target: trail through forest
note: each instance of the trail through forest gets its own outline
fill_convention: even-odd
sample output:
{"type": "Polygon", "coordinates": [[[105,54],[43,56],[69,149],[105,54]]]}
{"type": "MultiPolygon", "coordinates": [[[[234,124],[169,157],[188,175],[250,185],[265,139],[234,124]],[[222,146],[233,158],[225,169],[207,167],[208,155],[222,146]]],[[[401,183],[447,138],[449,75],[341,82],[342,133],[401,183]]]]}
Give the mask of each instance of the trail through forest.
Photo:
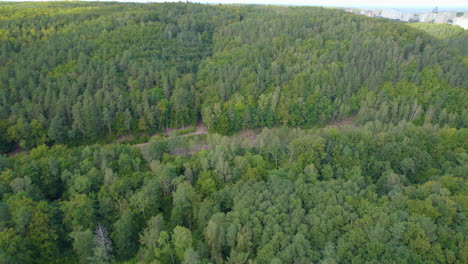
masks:
{"type": "MultiPolygon", "coordinates": [[[[195,131],[193,132],[188,133],[180,135],[178,136],[186,136],[201,135],[208,134],[208,130],[206,126],[201,122],[195,127],[195,131]]],[[[171,136],[171,134],[175,133],[175,132],[183,130],[192,128],[192,126],[187,126],[189,127],[181,128],[177,129],[171,128],[166,129],[164,132],[160,133],[156,133],[151,136],[153,137],[159,135],[163,135],[167,137],[171,136]]],[[[145,142],[145,143],[136,144],[133,146],[140,148],[141,148],[149,144],[149,142],[145,142]]]]}
{"type": "Polygon", "coordinates": [[[356,127],[354,120],[357,117],[354,115],[349,117],[348,117],[340,121],[334,121],[324,127],[324,128],[337,127],[342,127],[347,126],[356,127]]]}
{"type": "MultiPolygon", "coordinates": [[[[232,136],[232,139],[247,139],[252,147],[256,145],[257,139],[261,131],[261,127],[256,129],[245,129],[232,136]]],[[[206,142],[201,142],[193,146],[190,149],[186,148],[179,148],[171,150],[171,154],[180,156],[184,156],[191,155],[203,149],[208,149],[208,146],[206,142]]],[[[339,128],[348,127],[356,127],[356,124],[354,122],[355,116],[351,116],[340,121],[335,121],[323,127],[324,128],[328,128],[335,127],[339,128]]],[[[208,135],[208,130],[207,126],[200,122],[195,128],[194,132],[178,135],[179,137],[198,135],[208,135]]],[[[178,129],[170,128],[161,133],[156,133],[152,136],[163,135],[169,137],[175,134],[179,131],[192,128],[192,126],[187,127],[178,129]]],[[[133,145],[141,149],[150,144],[150,141],[142,143],[137,144],[133,145]]]]}
{"type": "MultiPolygon", "coordinates": [[[[250,141],[251,145],[255,145],[260,129],[246,129],[241,131],[234,136],[236,138],[246,138],[250,141]]],[[[335,121],[325,126],[324,128],[349,126],[354,127],[356,126],[353,121],[356,116],[352,116],[340,121],[335,121]]],[[[195,131],[188,133],[180,135],[181,137],[199,135],[208,135],[208,127],[201,122],[199,122],[195,128],[195,131]]],[[[163,133],[153,133],[152,137],[159,135],[163,135],[169,137],[178,131],[181,131],[186,129],[190,129],[194,126],[187,126],[189,127],[175,129],[171,128],[166,129],[163,133]]],[[[115,143],[124,142],[122,141],[133,139],[133,135],[121,135],[113,142],[115,143]]],[[[24,150],[17,144],[13,150],[7,154],[11,156],[24,152],[24,150]]],[[[133,146],[140,148],[147,146],[150,142],[150,141],[142,143],[136,144],[133,146]]],[[[205,144],[199,144],[193,149],[200,150],[205,148],[205,144]]],[[[179,155],[187,154],[186,151],[181,151],[184,153],[179,155]]],[[[181,153],[180,149],[179,151],[174,151],[177,153],[181,153]]]]}

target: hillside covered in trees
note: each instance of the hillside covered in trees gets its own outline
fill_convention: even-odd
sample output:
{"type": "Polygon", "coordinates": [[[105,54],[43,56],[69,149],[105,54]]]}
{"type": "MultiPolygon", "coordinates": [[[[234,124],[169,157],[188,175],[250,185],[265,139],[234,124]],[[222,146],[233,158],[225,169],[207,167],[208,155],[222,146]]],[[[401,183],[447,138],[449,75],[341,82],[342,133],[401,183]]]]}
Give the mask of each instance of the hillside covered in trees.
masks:
{"type": "Polygon", "coordinates": [[[2,3],[0,7],[0,66],[0,124],[2,151],[8,151],[17,142],[24,150],[43,144],[58,144],[80,145],[131,133],[151,133],[169,127],[182,127],[203,120],[212,133],[231,134],[242,129],[279,125],[312,127],[356,115],[361,123],[373,120],[393,123],[404,120],[418,124],[429,123],[460,128],[466,124],[468,113],[465,107],[468,72],[466,65],[466,37],[461,39],[460,49],[450,47],[443,41],[403,24],[366,18],[331,9],[235,6],[213,6],[190,4],[157,4],[153,5],[102,3],[29,3],[16,4],[2,3]]]}
{"type": "Polygon", "coordinates": [[[161,4],[58,2],[26,3],[0,3],[0,263],[182,263],[186,264],[373,263],[468,263],[468,129],[468,42],[466,30],[450,26],[408,24],[353,15],[340,10],[320,8],[169,3],[161,4]],[[191,129],[168,131],[204,123],[209,133],[190,133],[191,129]]]}

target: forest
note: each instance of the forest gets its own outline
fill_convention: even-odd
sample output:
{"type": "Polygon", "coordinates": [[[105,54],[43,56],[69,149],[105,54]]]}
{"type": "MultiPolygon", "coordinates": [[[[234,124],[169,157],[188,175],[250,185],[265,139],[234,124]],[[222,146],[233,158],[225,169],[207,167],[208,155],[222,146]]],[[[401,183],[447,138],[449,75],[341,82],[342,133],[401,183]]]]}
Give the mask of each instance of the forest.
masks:
{"type": "Polygon", "coordinates": [[[42,2],[4,3],[0,3],[0,264],[38,263],[198,264],[363,263],[468,263],[468,31],[452,25],[412,24],[361,16],[330,8],[247,5],[213,5],[182,3],[42,2]]]}

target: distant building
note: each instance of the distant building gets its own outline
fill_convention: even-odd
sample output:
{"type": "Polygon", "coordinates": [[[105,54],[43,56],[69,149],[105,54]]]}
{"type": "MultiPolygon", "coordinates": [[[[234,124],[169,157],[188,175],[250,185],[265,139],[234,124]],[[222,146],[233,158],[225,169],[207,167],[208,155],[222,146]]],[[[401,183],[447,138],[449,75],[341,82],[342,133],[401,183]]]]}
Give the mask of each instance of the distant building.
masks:
{"type": "Polygon", "coordinates": [[[453,25],[456,25],[461,27],[465,29],[468,29],[468,17],[456,17],[453,22],[453,25]]]}
{"type": "Polygon", "coordinates": [[[363,15],[370,17],[374,17],[374,12],[369,10],[361,10],[360,14],[363,15]]]}
{"type": "Polygon", "coordinates": [[[452,24],[456,16],[456,13],[454,12],[439,12],[436,17],[434,21],[434,23],[443,24],[447,24],[445,23],[452,24]]]}
{"type": "Polygon", "coordinates": [[[460,26],[466,29],[468,28],[468,12],[438,12],[436,7],[433,12],[429,13],[416,14],[414,13],[405,13],[395,9],[371,10],[363,10],[357,11],[349,8],[344,11],[348,12],[359,13],[366,16],[371,17],[380,17],[394,20],[398,20],[408,22],[420,22],[427,23],[448,24],[452,24],[460,26]]]}
{"type": "Polygon", "coordinates": [[[437,13],[424,13],[419,15],[419,22],[423,22],[428,23],[434,22],[435,19],[437,15],[437,13]]]}
{"type": "Polygon", "coordinates": [[[382,10],[373,10],[373,13],[374,17],[382,17],[382,10]]]}
{"type": "Polygon", "coordinates": [[[416,14],[412,13],[403,13],[401,17],[401,21],[410,22],[418,22],[419,20],[418,16],[416,14]]]}
{"type": "Polygon", "coordinates": [[[382,10],[381,16],[384,18],[392,19],[397,20],[401,20],[403,13],[400,11],[396,9],[386,9],[382,10]]]}
{"type": "Polygon", "coordinates": [[[440,12],[438,13],[425,13],[420,15],[419,17],[419,21],[422,22],[430,23],[445,24],[452,24],[454,20],[456,17],[456,13],[454,12],[440,12]]]}

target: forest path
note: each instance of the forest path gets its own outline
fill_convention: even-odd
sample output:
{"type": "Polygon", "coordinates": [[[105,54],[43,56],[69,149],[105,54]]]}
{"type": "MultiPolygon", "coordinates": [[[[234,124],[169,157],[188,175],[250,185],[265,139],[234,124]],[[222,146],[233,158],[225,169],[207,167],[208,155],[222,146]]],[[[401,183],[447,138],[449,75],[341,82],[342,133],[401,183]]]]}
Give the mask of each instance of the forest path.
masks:
{"type": "MultiPolygon", "coordinates": [[[[258,128],[256,129],[249,129],[241,130],[232,137],[241,138],[247,138],[253,146],[256,142],[256,140],[262,128],[258,128]]],[[[357,116],[352,116],[339,121],[334,121],[323,127],[326,128],[337,127],[340,128],[346,126],[356,127],[354,120],[357,116]]],[[[194,132],[178,135],[179,136],[207,135],[208,133],[208,127],[201,122],[199,122],[195,128],[194,132]]],[[[159,133],[155,133],[151,136],[163,135],[167,137],[171,136],[175,132],[187,129],[193,128],[193,126],[188,126],[184,128],[173,129],[175,128],[168,128],[163,132],[159,133]]],[[[13,156],[25,152],[17,143],[11,152],[5,153],[9,156],[13,156]]],[[[122,135],[112,143],[116,143],[131,139],[133,138],[133,135],[122,135]]],[[[140,148],[140,149],[148,145],[151,142],[146,142],[133,145],[134,146],[140,148]]],[[[195,148],[199,150],[207,147],[204,145],[200,145],[195,147],[195,148]]]]}
{"type": "MultiPolygon", "coordinates": [[[[258,136],[261,131],[261,127],[256,129],[246,129],[240,131],[231,137],[238,138],[244,138],[248,139],[251,145],[255,144],[258,136]]],[[[340,121],[334,121],[324,126],[323,128],[329,128],[334,127],[339,128],[347,126],[356,127],[354,120],[356,117],[355,115],[344,119],[340,121]]],[[[179,136],[208,135],[208,130],[206,126],[201,122],[195,127],[195,131],[188,133],[180,135],[179,136]]],[[[151,136],[164,135],[168,137],[175,132],[194,127],[192,126],[188,126],[188,127],[176,129],[170,128],[161,133],[156,133],[151,136]]],[[[147,146],[151,142],[146,142],[144,143],[136,144],[133,146],[140,148],[147,146]]],[[[205,143],[201,145],[194,147],[199,150],[207,147],[205,143]]],[[[180,151],[175,152],[181,152],[180,151]]]]}
{"type": "MultiPolygon", "coordinates": [[[[197,125],[194,132],[192,132],[180,135],[181,136],[186,136],[197,135],[208,134],[208,128],[201,122],[197,124],[197,125]]],[[[175,129],[171,128],[165,130],[162,134],[168,136],[169,136],[174,132],[192,128],[194,126],[188,126],[184,128],[175,129]]],[[[157,133],[153,135],[153,136],[158,134],[157,133]]]]}
{"type": "MultiPolygon", "coordinates": [[[[201,122],[197,124],[197,125],[194,132],[192,132],[180,135],[178,136],[184,136],[201,135],[208,134],[208,128],[201,122]]],[[[194,126],[188,126],[188,127],[176,129],[170,128],[166,129],[164,132],[160,133],[156,133],[151,136],[154,137],[152,136],[162,135],[169,136],[173,133],[179,131],[191,128],[194,126]]],[[[145,142],[145,143],[136,144],[133,146],[140,148],[145,146],[149,144],[149,142],[145,142]]]]}
{"type": "Polygon", "coordinates": [[[324,128],[337,127],[339,128],[340,127],[348,126],[355,127],[357,126],[355,122],[353,121],[356,119],[356,115],[354,115],[349,117],[348,117],[340,121],[333,121],[328,124],[324,126],[324,128]]]}

